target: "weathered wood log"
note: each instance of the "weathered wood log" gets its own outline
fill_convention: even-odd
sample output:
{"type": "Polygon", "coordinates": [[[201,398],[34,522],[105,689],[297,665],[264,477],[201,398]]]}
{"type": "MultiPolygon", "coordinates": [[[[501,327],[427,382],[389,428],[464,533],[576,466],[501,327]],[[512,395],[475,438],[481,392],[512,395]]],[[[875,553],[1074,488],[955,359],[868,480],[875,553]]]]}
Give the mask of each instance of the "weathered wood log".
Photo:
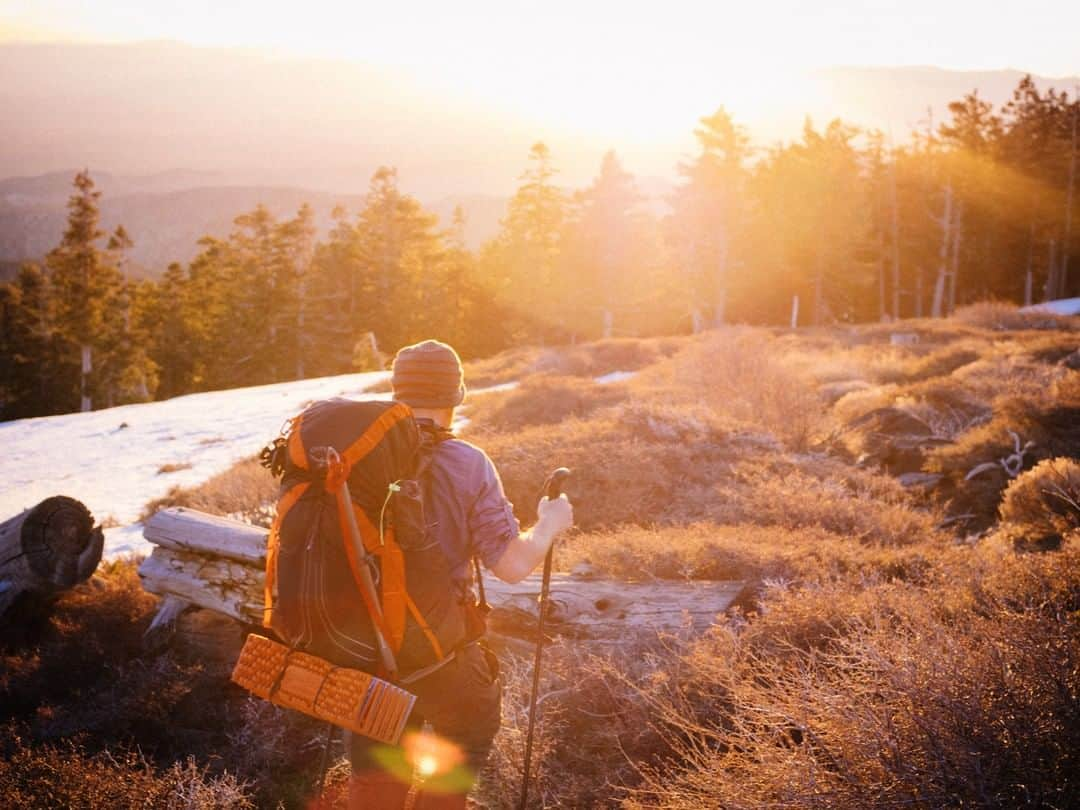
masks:
{"type": "Polygon", "coordinates": [[[264,567],[267,541],[267,530],[232,520],[180,507],[175,507],[158,511],[145,523],[143,533],[145,539],[158,546],[178,551],[201,553],[233,560],[259,567],[264,567]]]}
{"type": "MultiPolygon", "coordinates": [[[[163,534],[161,526],[169,526],[169,547],[159,545],[139,568],[145,590],[168,597],[152,627],[157,633],[177,617],[185,603],[221,614],[246,624],[258,625],[262,618],[266,532],[241,523],[188,510],[169,509],[150,518],[144,535],[153,542],[163,534]],[[263,537],[261,550],[252,540],[255,533],[263,537]]],[[[592,640],[622,640],[629,632],[675,633],[706,628],[733,603],[743,588],[743,582],[618,582],[577,574],[556,573],[552,581],[547,626],[552,634],[592,640]]],[[[539,573],[513,585],[486,576],[485,592],[492,609],[490,623],[493,633],[518,638],[534,638],[538,615],[539,573]]]]}
{"type": "Polygon", "coordinates": [[[61,592],[90,577],[100,561],[103,547],[103,533],[100,526],[95,527],[92,515],[83,503],[67,496],[53,496],[0,524],[0,617],[22,593],[35,593],[47,596],[61,592]]]}

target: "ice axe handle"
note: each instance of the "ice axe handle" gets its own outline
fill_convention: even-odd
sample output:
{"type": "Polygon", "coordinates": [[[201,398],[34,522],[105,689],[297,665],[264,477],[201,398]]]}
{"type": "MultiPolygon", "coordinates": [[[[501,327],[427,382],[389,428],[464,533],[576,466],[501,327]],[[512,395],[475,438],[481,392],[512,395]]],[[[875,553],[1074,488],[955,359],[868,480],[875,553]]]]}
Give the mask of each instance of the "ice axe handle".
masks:
{"type": "Polygon", "coordinates": [[[550,500],[557,499],[560,495],[565,481],[570,474],[570,470],[565,467],[560,467],[553,471],[548,478],[544,487],[544,494],[550,500]]]}

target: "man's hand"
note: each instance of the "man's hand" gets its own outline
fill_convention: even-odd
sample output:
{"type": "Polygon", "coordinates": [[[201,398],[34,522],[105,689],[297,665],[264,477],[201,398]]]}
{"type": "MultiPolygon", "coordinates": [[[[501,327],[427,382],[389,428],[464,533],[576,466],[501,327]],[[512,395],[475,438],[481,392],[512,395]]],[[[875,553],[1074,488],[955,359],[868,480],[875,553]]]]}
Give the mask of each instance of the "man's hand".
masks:
{"type": "Polygon", "coordinates": [[[545,496],[539,502],[537,508],[538,519],[537,525],[544,524],[545,530],[550,531],[552,536],[573,526],[573,508],[564,492],[553,501],[545,496]]]}
{"type": "Polygon", "coordinates": [[[511,584],[519,582],[531,573],[544,558],[555,536],[573,525],[573,508],[564,493],[554,500],[550,500],[546,497],[542,498],[537,507],[538,521],[530,531],[511,541],[506,550],[491,570],[500,579],[511,584]]]}

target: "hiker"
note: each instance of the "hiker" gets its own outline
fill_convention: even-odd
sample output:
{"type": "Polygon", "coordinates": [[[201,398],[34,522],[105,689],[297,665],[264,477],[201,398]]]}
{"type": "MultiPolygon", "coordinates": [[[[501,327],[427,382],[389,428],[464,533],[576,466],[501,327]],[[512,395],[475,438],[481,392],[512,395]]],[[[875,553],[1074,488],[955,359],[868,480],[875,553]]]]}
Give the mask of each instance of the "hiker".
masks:
{"type": "MultiPolygon", "coordinates": [[[[432,339],[399,350],[392,365],[393,399],[410,406],[422,432],[436,442],[426,476],[424,506],[428,533],[439,542],[449,564],[453,593],[448,595],[461,606],[471,627],[451,658],[405,687],[418,697],[414,715],[424,718],[460,764],[450,775],[431,780],[422,794],[418,808],[464,808],[468,791],[487,758],[500,723],[501,693],[497,660],[484,641],[483,616],[478,614],[473,573],[483,564],[498,578],[511,584],[522,580],[542,562],[556,535],[573,524],[573,510],[565,494],[554,500],[543,497],[537,507],[538,521],[530,531],[522,533],[492,461],[480,448],[451,436],[455,408],[463,402],[466,391],[460,358],[452,347],[432,339]]],[[[402,808],[410,786],[388,766],[402,755],[359,735],[353,735],[350,756],[354,776],[350,788],[350,808],[402,808]]]]}

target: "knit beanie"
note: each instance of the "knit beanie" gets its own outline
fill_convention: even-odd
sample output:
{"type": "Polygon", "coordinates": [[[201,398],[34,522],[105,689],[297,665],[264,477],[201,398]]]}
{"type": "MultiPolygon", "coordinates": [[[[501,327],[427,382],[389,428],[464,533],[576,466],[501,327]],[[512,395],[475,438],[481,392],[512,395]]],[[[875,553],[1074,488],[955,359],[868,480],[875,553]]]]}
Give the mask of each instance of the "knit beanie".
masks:
{"type": "Polygon", "coordinates": [[[427,340],[420,343],[402,348],[395,357],[392,368],[392,383],[394,399],[416,408],[450,408],[462,404],[466,391],[460,358],[451,346],[435,340],[427,340]]]}

